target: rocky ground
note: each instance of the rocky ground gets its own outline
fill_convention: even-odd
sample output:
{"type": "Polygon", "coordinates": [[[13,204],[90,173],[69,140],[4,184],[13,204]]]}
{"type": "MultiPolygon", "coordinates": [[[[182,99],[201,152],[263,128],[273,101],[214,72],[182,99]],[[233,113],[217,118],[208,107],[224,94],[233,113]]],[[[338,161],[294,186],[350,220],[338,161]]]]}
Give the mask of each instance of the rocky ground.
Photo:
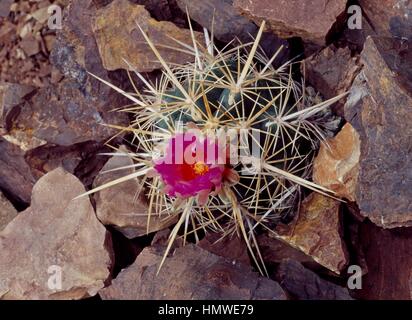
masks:
{"type": "MultiPolygon", "coordinates": [[[[0,299],[80,299],[90,297],[105,299],[412,299],[412,93],[412,2],[405,0],[314,0],[308,1],[251,0],[0,0],[0,299]],[[215,37],[223,44],[236,37],[244,41],[257,32],[257,25],[264,19],[268,25],[261,44],[268,53],[274,52],[281,43],[287,48],[282,59],[294,57],[304,60],[301,71],[307,82],[326,99],[349,90],[349,96],[334,106],[334,112],[345,120],[336,136],[328,140],[330,148],[321,147],[314,164],[313,181],[335,191],[346,203],[312,193],[302,202],[299,212],[290,224],[277,226],[278,239],[262,233],[258,239],[271,278],[261,277],[254,268],[244,243],[234,237],[215,244],[218,235],[209,234],[198,243],[183,246],[176,242],[173,256],[168,259],[159,275],[155,276],[170,228],[176,221],[153,220],[150,235],[146,235],[146,217],[124,216],[122,212],[137,212],[148,207],[143,199],[135,199],[137,181],[130,181],[75,202],[70,200],[94,186],[119,176],[117,171],[101,176],[100,171],[127,164],[131,160],[98,155],[111,149],[104,144],[110,139],[112,145],[127,144],[127,136],[114,136],[117,131],[101,125],[105,123],[124,125],[130,120],[124,113],[112,111],[128,102],[87,74],[91,72],[125,89],[131,89],[123,56],[152,80],[159,74],[159,66],[136,26],[135,21],[146,28],[156,44],[168,44],[169,35],[187,43],[190,34],[184,12],[187,7],[195,29],[210,28],[213,14],[215,21],[215,37]],[[51,30],[48,26],[48,6],[57,3],[63,10],[62,30],[51,30]],[[347,7],[360,4],[363,14],[361,30],[348,29],[347,7]],[[62,266],[62,289],[49,290],[50,266],[62,266]],[[353,282],[353,265],[361,268],[361,287],[347,286],[353,282]]],[[[181,63],[191,60],[188,56],[163,47],[160,52],[169,62],[181,63]]]]}

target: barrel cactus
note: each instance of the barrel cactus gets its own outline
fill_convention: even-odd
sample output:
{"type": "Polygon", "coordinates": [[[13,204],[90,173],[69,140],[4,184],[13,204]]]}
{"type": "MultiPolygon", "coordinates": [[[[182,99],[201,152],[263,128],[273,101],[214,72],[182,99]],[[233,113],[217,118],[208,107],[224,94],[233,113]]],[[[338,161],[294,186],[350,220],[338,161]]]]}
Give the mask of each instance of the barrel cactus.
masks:
{"type": "Polygon", "coordinates": [[[262,229],[270,230],[283,217],[295,209],[303,188],[330,195],[330,191],[310,181],[311,165],[314,152],[324,137],[324,130],[328,123],[324,116],[325,110],[343,96],[314,104],[308,95],[305,86],[292,77],[292,61],[277,67],[272,66],[282,47],[270,58],[258,46],[266,23],[263,22],[254,41],[218,50],[205,28],[205,44],[198,43],[192,31],[193,46],[189,46],[180,42],[176,44],[193,55],[193,63],[172,67],[167,64],[146,34],[141,30],[146,41],[163,67],[162,77],[153,85],[137,71],[133,71],[146,87],[140,92],[128,93],[99,78],[108,85],[131,100],[133,106],[127,108],[133,115],[134,119],[128,128],[120,128],[133,132],[135,172],[90,191],[86,195],[121,182],[138,177],[149,204],[147,224],[153,215],[164,216],[177,215],[177,222],[172,230],[162,265],[175,239],[181,236],[185,242],[190,234],[197,241],[205,231],[221,232],[222,237],[235,235],[243,238],[257,267],[262,274],[267,274],[256,240],[256,231],[262,229]]]}

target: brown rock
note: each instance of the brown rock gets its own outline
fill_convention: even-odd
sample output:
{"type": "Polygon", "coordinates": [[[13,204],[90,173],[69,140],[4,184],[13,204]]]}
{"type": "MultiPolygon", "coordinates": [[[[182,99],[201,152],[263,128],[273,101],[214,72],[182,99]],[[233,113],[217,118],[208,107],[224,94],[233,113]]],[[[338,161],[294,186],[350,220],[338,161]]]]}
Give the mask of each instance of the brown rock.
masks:
{"type": "Polygon", "coordinates": [[[287,225],[279,225],[277,228],[280,238],[289,244],[309,255],[317,262],[335,273],[339,273],[347,264],[347,252],[345,244],[341,238],[341,227],[339,207],[340,203],[333,199],[317,193],[311,193],[302,203],[299,213],[296,217],[294,223],[287,225]]]}
{"type": "Polygon", "coordinates": [[[113,280],[112,285],[100,291],[100,295],[104,300],[115,299],[159,299],[163,300],[178,299],[189,299],[193,300],[204,299],[228,299],[261,299],[284,300],[286,296],[277,283],[266,278],[259,277],[257,273],[252,272],[251,268],[241,263],[234,263],[221,257],[217,256],[194,245],[190,244],[184,247],[176,249],[172,256],[168,257],[158,275],[156,273],[163,254],[163,249],[154,247],[145,248],[132,265],[125,269],[113,280]]]}
{"type": "MultiPolygon", "coordinates": [[[[229,42],[237,39],[244,43],[249,43],[256,35],[258,31],[258,27],[252,22],[240,14],[240,9],[233,7],[233,0],[177,0],[177,3],[181,10],[185,12],[187,7],[190,17],[201,25],[209,30],[209,33],[213,29],[214,38],[224,42],[229,42]]],[[[279,66],[289,60],[289,45],[287,41],[279,38],[270,32],[263,32],[262,37],[259,44],[268,57],[272,57],[281,45],[284,49],[279,53],[273,63],[274,66],[279,66]]]]}
{"type": "Polygon", "coordinates": [[[24,158],[24,152],[17,146],[0,137],[0,188],[5,191],[17,200],[26,203],[30,203],[31,192],[35,181],[30,169],[24,158]]]}
{"type": "Polygon", "coordinates": [[[256,25],[241,15],[238,9],[232,6],[234,0],[177,0],[177,3],[181,10],[185,12],[187,7],[190,18],[194,20],[207,29],[212,31],[212,22],[214,22],[213,26],[214,36],[219,40],[227,42],[232,41],[236,36],[241,40],[249,42],[251,39],[249,34],[254,35],[258,29],[256,25]]]}
{"type": "Polygon", "coordinates": [[[48,6],[46,3],[46,6],[42,7],[31,13],[31,16],[35,19],[42,24],[44,24],[49,19],[50,15],[48,12],[48,6]]]}
{"type": "MultiPolygon", "coordinates": [[[[169,237],[171,233],[171,228],[167,228],[156,232],[152,240],[150,245],[154,247],[163,246],[167,246],[169,242],[169,237]]],[[[171,247],[173,249],[172,250],[176,248],[181,247],[184,245],[183,240],[183,238],[179,237],[181,238],[176,238],[171,247]]]]}
{"type": "Polygon", "coordinates": [[[236,235],[232,236],[227,236],[223,238],[221,234],[215,233],[207,233],[205,237],[198,243],[198,246],[216,255],[224,257],[224,258],[250,265],[251,262],[248,253],[248,249],[243,239],[236,235]]]}
{"type": "MultiPolygon", "coordinates": [[[[96,208],[96,212],[99,219],[104,225],[111,225],[124,234],[127,238],[134,238],[166,228],[175,223],[177,217],[169,216],[165,215],[161,217],[153,213],[150,218],[149,228],[147,228],[148,218],[148,203],[142,191],[137,199],[136,196],[139,192],[140,188],[139,180],[136,178],[111,187],[103,190],[95,194],[96,208]]],[[[133,160],[128,156],[114,155],[104,166],[94,182],[94,187],[96,187],[135,172],[134,168],[130,168],[104,173],[107,171],[119,168],[133,165],[133,160]]],[[[129,152],[125,147],[121,147],[119,152],[124,154],[129,152]]]]}
{"type": "Polygon", "coordinates": [[[2,231],[7,225],[9,223],[16,217],[18,213],[16,209],[14,207],[3,194],[3,193],[0,192],[0,231],[2,231]]]}
{"type": "Polygon", "coordinates": [[[19,147],[22,151],[26,152],[44,145],[48,142],[46,141],[38,138],[32,135],[31,132],[17,130],[15,129],[11,129],[7,134],[3,135],[3,138],[9,142],[19,147]]]}
{"type": "Polygon", "coordinates": [[[281,263],[277,271],[276,278],[282,287],[286,290],[295,298],[299,300],[352,300],[347,289],[322,279],[313,272],[303,267],[299,262],[288,259],[281,263]]]}
{"type": "Polygon", "coordinates": [[[25,160],[29,165],[33,174],[36,178],[40,178],[43,175],[59,167],[63,168],[68,172],[74,174],[86,185],[90,185],[107,160],[107,157],[98,154],[102,152],[107,152],[107,149],[102,146],[102,144],[94,142],[86,142],[68,146],[58,146],[49,144],[27,151],[25,155],[25,160]]]}
{"type": "Polygon", "coordinates": [[[0,84],[0,127],[2,127],[6,130],[10,130],[12,123],[13,118],[17,116],[20,111],[20,106],[25,100],[28,95],[34,91],[34,88],[30,86],[17,84],[8,83],[0,84]]]}
{"type": "Polygon", "coordinates": [[[383,229],[376,226],[368,220],[358,226],[357,236],[357,245],[361,250],[366,261],[367,269],[367,273],[362,276],[362,288],[351,291],[354,296],[360,299],[377,300],[408,300],[412,299],[412,258],[410,253],[412,249],[412,228],[383,229]]]}
{"type": "MultiPolygon", "coordinates": [[[[161,67],[161,65],[154,54],[146,43],[138,25],[147,33],[149,37],[157,47],[161,55],[168,63],[175,64],[180,64],[193,61],[193,56],[180,51],[167,48],[164,46],[182,47],[171,39],[171,37],[187,44],[192,45],[191,35],[189,30],[179,28],[172,23],[164,21],[157,21],[151,18],[149,13],[142,5],[135,5],[126,0],[114,0],[111,4],[99,10],[93,24],[93,28],[103,65],[107,70],[126,69],[131,69],[122,59],[125,59],[140,72],[148,72],[161,67]]],[[[200,33],[196,32],[196,37],[198,41],[204,42],[200,33]]]]}
{"type": "Polygon", "coordinates": [[[291,259],[299,262],[306,266],[314,267],[319,266],[310,256],[304,253],[300,250],[293,247],[286,242],[281,240],[274,237],[269,233],[269,235],[263,234],[259,235],[257,240],[259,245],[259,249],[261,252],[266,265],[276,265],[280,263],[286,259],[291,259]]]}
{"type": "Polygon", "coordinates": [[[20,42],[20,47],[28,57],[35,55],[40,52],[40,45],[38,41],[32,36],[29,36],[25,38],[20,42]]]}
{"type": "Polygon", "coordinates": [[[327,34],[330,32],[340,16],[344,14],[347,0],[335,0],[331,1],[323,0],[312,0],[308,1],[290,0],[234,0],[234,6],[257,23],[260,24],[262,20],[266,21],[269,28],[279,36],[283,38],[300,37],[305,41],[311,42],[320,45],[325,45],[327,34]]]}
{"type": "Polygon", "coordinates": [[[411,110],[412,102],[412,52],[399,50],[401,43],[394,39],[368,37],[361,58],[364,68],[354,81],[349,98],[345,106],[345,118],[349,121],[359,134],[361,143],[361,149],[356,199],[362,215],[369,218],[376,224],[386,227],[412,226],[412,172],[410,168],[412,161],[411,148],[412,124],[412,114],[411,110]]]}
{"type": "Polygon", "coordinates": [[[31,98],[29,102],[25,103],[14,123],[12,134],[18,137],[19,133],[27,139],[36,138],[56,145],[67,146],[86,141],[104,141],[112,137],[118,131],[107,127],[102,124],[114,124],[119,125],[126,124],[126,117],[117,112],[108,112],[114,108],[116,104],[110,104],[114,100],[107,96],[94,96],[79,89],[76,83],[70,80],[66,80],[58,84],[40,89],[36,95],[31,98]]]}
{"type": "Polygon", "coordinates": [[[353,202],[355,201],[355,193],[359,169],[360,145],[359,135],[348,122],[334,138],[329,139],[321,145],[319,152],[314,162],[313,169],[313,179],[316,183],[336,192],[336,197],[345,198],[353,202]]]}
{"type": "Polygon", "coordinates": [[[179,9],[175,1],[163,0],[132,0],[131,2],[136,4],[143,5],[149,11],[151,16],[155,19],[159,21],[170,21],[176,24],[176,25],[184,27],[187,21],[187,17],[185,13],[179,9]]]}
{"type": "Polygon", "coordinates": [[[111,241],[106,230],[97,219],[90,201],[87,197],[76,200],[71,199],[86,191],[78,179],[61,169],[56,169],[39,180],[33,188],[32,203],[31,207],[17,216],[0,234],[0,246],[2,254],[0,260],[0,296],[4,299],[78,299],[89,296],[94,296],[110,276],[111,260],[108,248],[111,241]],[[49,288],[51,275],[57,275],[56,266],[61,268],[61,289],[49,288]]]}
{"type": "MultiPolygon", "coordinates": [[[[348,48],[343,48],[335,49],[331,47],[328,47],[318,53],[313,55],[304,61],[302,65],[302,71],[306,76],[306,80],[319,92],[323,95],[325,99],[330,99],[349,90],[352,84],[354,79],[360,70],[359,61],[358,56],[352,57],[351,52],[348,48]]],[[[340,103],[335,109],[338,111],[343,108],[343,104],[340,103]]]]}
{"type": "Polygon", "coordinates": [[[411,39],[412,35],[412,5],[410,1],[396,0],[359,0],[359,3],[363,10],[363,14],[367,16],[372,25],[373,30],[377,35],[402,38],[411,39]]]}

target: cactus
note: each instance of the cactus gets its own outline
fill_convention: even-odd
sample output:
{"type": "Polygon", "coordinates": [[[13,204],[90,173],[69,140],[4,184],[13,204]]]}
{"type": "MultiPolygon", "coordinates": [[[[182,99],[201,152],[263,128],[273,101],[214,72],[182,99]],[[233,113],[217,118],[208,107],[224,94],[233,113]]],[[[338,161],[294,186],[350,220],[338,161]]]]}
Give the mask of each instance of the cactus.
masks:
{"type": "Polygon", "coordinates": [[[238,235],[244,239],[257,268],[263,274],[267,274],[256,240],[256,230],[263,228],[269,230],[284,216],[295,209],[303,188],[329,195],[331,191],[310,181],[311,165],[314,152],[324,137],[324,117],[320,115],[332,104],[340,99],[343,95],[312,105],[304,86],[292,78],[292,61],[276,68],[272,65],[282,47],[270,58],[258,47],[265,23],[263,22],[254,41],[219,51],[205,28],[206,45],[202,45],[196,40],[191,25],[193,45],[177,44],[193,55],[193,63],[171,67],[165,62],[152,42],[141,29],[143,36],[163,67],[163,75],[155,84],[149,82],[135,69],[134,74],[143,82],[146,89],[142,92],[128,93],[97,77],[102,81],[131,100],[134,105],[125,110],[134,114],[134,120],[126,130],[133,132],[136,149],[132,155],[137,169],[134,173],[85,193],[86,195],[129,179],[140,178],[142,192],[146,193],[149,205],[147,225],[152,215],[164,216],[177,215],[178,221],[172,230],[162,265],[176,237],[182,236],[185,243],[189,234],[198,240],[201,232],[213,230],[225,236],[238,235]],[[176,157],[188,150],[195,160],[177,163],[176,157]],[[227,162],[231,150],[240,151],[239,161],[232,163],[227,162]],[[192,140],[184,143],[184,136],[193,130],[192,140]],[[213,153],[211,161],[204,158],[213,153]],[[170,161],[165,163],[167,155],[170,161]],[[196,158],[201,153],[203,158],[196,158]]]}

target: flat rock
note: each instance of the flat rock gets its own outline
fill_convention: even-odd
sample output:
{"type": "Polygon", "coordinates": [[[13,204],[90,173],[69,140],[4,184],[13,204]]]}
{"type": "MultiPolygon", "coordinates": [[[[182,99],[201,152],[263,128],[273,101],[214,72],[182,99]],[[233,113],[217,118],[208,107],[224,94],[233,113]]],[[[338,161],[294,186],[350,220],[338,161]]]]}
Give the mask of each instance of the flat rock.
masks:
{"type": "Polygon", "coordinates": [[[148,299],[165,300],[174,299],[193,300],[206,299],[217,300],[221,299],[232,300],[266,299],[275,300],[282,300],[286,299],[285,293],[276,282],[260,276],[251,270],[251,267],[240,263],[234,263],[191,244],[178,248],[166,260],[158,275],[156,273],[164,251],[164,247],[146,247],[132,265],[121,271],[117,278],[113,280],[112,285],[100,291],[100,295],[104,300],[115,299],[124,299],[133,300],[148,299]]]}
{"type": "Polygon", "coordinates": [[[276,274],[276,278],[284,289],[295,298],[299,300],[353,300],[347,289],[322,279],[315,273],[305,268],[299,262],[289,259],[282,262],[279,266],[276,274]]]}
{"type": "Polygon", "coordinates": [[[328,269],[338,274],[347,264],[348,255],[345,244],[341,237],[342,231],[340,217],[340,203],[333,199],[317,193],[311,193],[302,203],[299,212],[296,216],[293,223],[286,225],[278,225],[276,230],[279,235],[280,239],[286,241],[287,243],[309,255],[317,262],[328,269]]]}
{"type": "Polygon", "coordinates": [[[339,133],[333,138],[327,139],[325,143],[322,143],[317,156],[314,161],[313,168],[313,178],[314,182],[335,192],[337,197],[345,198],[353,202],[355,201],[355,194],[359,170],[360,144],[359,135],[350,123],[346,123],[339,133]]]}
{"type": "Polygon", "coordinates": [[[191,18],[207,29],[212,31],[212,23],[213,25],[214,36],[221,41],[227,42],[231,41],[236,37],[243,41],[251,41],[250,35],[254,35],[258,30],[257,26],[248,19],[242,16],[237,8],[233,7],[233,0],[177,0],[178,5],[182,11],[186,12],[186,8],[191,18]]]}
{"type": "Polygon", "coordinates": [[[40,89],[29,101],[25,103],[20,112],[13,122],[13,128],[9,134],[17,140],[21,139],[24,140],[38,139],[53,144],[63,146],[69,146],[78,143],[89,141],[105,141],[115,135],[118,131],[103,125],[106,124],[114,124],[119,125],[126,124],[126,119],[125,115],[118,112],[110,112],[116,106],[108,96],[94,96],[89,93],[79,89],[78,85],[73,80],[65,80],[59,84],[40,89]]]}
{"type": "MultiPolygon", "coordinates": [[[[132,70],[123,59],[125,59],[136,69],[141,72],[149,72],[161,67],[161,65],[152,51],[145,41],[144,37],[139,29],[138,24],[147,33],[149,37],[158,49],[165,61],[171,64],[180,64],[193,61],[193,56],[184,52],[167,48],[174,47],[185,49],[170,38],[173,38],[187,44],[192,45],[191,35],[189,30],[180,28],[170,22],[164,21],[157,21],[151,17],[148,11],[141,5],[135,5],[126,0],[114,0],[112,3],[98,10],[93,25],[93,29],[102,61],[104,66],[107,70],[126,69],[132,70]]],[[[204,44],[203,36],[200,33],[195,32],[196,39],[204,44]]]]}
{"type": "Polygon", "coordinates": [[[0,192],[0,231],[2,231],[6,226],[9,223],[16,217],[18,213],[16,209],[14,207],[3,194],[4,193],[0,192]]]}
{"type": "Polygon", "coordinates": [[[0,234],[0,248],[2,253],[0,260],[0,297],[4,299],[79,299],[89,296],[94,296],[110,276],[111,263],[111,242],[110,235],[96,217],[88,196],[77,200],[71,200],[86,191],[79,179],[59,168],[41,178],[33,188],[32,202],[31,207],[18,215],[0,234]],[[51,275],[57,275],[55,268],[61,268],[61,288],[49,287],[50,282],[56,284],[51,275]]]}
{"type": "Polygon", "coordinates": [[[33,186],[36,180],[31,171],[31,169],[25,160],[24,156],[25,154],[23,150],[21,150],[19,146],[9,142],[2,137],[0,137],[0,188],[5,191],[16,200],[27,204],[30,203],[30,199],[33,186]]]}
{"type": "Polygon", "coordinates": [[[359,3],[363,11],[364,15],[366,15],[371,23],[374,31],[377,35],[401,38],[405,38],[411,40],[412,34],[412,4],[410,1],[398,0],[359,0],[359,3]]]}
{"type": "MultiPolygon", "coordinates": [[[[149,225],[147,229],[148,219],[148,204],[143,191],[139,192],[141,190],[139,180],[135,178],[95,193],[94,197],[96,202],[96,213],[100,221],[105,225],[112,225],[119,231],[129,238],[134,238],[167,228],[176,222],[176,217],[171,217],[166,215],[161,217],[153,213],[150,218],[149,225]]],[[[107,172],[104,171],[112,170],[133,165],[133,161],[130,156],[124,155],[129,152],[123,145],[119,150],[119,155],[116,155],[109,159],[102,169],[100,173],[96,178],[93,186],[96,187],[135,172],[134,168],[130,168],[107,172]]]]}
{"type": "Polygon", "coordinates": [[[300,37],[305,41],[320,45],[325,45],[327,36],[333,28],[338,19],[342,17],[345,11],[347,0],[335,0],[331,1],[325,0],[312,0],[303,2],[298,0],[234,0],[234,6],[240,10],[245,15],[250,18],[259,25],[263,19],[267,22],[269,28],[279,36],[283,38],[300,37]]]}
{"type": "MultiPolygon", "coordinates": [[[[304,64],[301,65],[302,73],[304,73],[309,84],[313,86],[316,90],[322,94],[325,99],[330,99],[349,90],[352,84],[354,79],[361,69],[359,63],[359,56],[352,56],[349,48],[339,48],[337,49],[330,46],[304,60],[304,64]]],[[[333,109],[343,109],[343,104],[339,103],[339,105],[333,109]]]]}
{"type": "Polygon", "coordinates": [[[375,223],[384,227],[399,227],[412,225],[412,172],[411,168],[412,158],[411,150],[412,122],[412,52],[407,50],[399,50],[401,44],[398,40],[379,37],[368,37],[360,59],[364,65],[363,69],[354,82],[345,107],[345,117],[352,125],[358,133],[361,141],[361,147],[358,182],[356,192],[356,199],[362,215],[369,218],[375,223]]]}

